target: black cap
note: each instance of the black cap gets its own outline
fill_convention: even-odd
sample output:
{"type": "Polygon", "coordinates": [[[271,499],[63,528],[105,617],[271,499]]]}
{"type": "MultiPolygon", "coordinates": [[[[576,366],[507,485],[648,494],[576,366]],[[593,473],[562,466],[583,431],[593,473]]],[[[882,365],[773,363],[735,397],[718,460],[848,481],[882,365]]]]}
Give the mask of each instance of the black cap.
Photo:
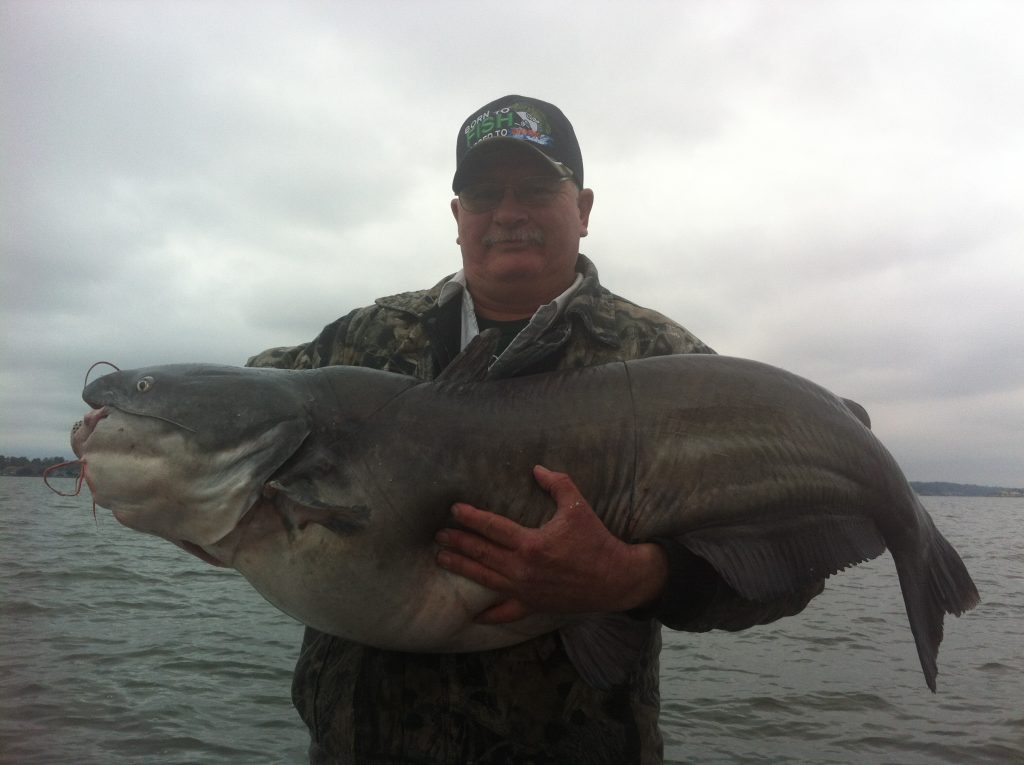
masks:
{"type": "Polygon", "coordinates": [[[573,177],[579,187],[583,188],[583,166],[580,148],[571,124],[559,108],[547,102],[517,95],[508,95],[481,107],[465,120],[458,134],[456,154],[456,170],[453,180],[453,191],[458,193],[462,185],[466,158],[476,153],[477,147],[494,142],[515,142],[529,147],[550,162],[561,174],[573,177]]]}

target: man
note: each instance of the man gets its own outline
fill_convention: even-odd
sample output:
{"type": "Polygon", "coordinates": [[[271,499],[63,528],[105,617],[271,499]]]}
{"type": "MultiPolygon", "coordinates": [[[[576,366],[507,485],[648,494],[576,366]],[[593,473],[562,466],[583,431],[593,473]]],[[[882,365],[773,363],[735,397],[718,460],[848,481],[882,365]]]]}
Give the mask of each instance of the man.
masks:
{"type": "MultiPolygon", "coordinates": [[[[610,689],[598,690],[580,676],[556,633],[507,648],[472,654],[418,655],[378,650],[307,629],[295,675],[292,699],[311,732],[310,763],[609,763],[660,763],[658,664],[661,624],[684,630],[738,629],[798,612],[820,588],[784,602],[757,604],[742,601],[705,562],[671,539],[633,546],[616,539],[603,527],[569,477],[538,466],[534,476],[558,504],[554,518],[540,529],[527,529],[483,509],[459,503],[452,508],[455,527],[438,533],[438,564],[496,590],[505,599],[477,617],[481,622],[508,622],[534,612],[621,613],[639,639],[639,658],[623,659],[622,677],[610,689]]],[[[586,235],[595,194],[583,184],[583,162],[573,128],[557,106],[512,94],[474,111],[458,132],[452,206],[464,268],[431,289],[385,297],[332,323],[307,345],[269,350],[249,360],[251,365],[305,368],[338,364],[363,365],[432,380],[481,330],[494,327],[502,334],[490,374],[506,377],[672,353],[713,352],[679,324],[613,294],[600,285],[595,266],[579,252],[579,239],[586,235]]]]}

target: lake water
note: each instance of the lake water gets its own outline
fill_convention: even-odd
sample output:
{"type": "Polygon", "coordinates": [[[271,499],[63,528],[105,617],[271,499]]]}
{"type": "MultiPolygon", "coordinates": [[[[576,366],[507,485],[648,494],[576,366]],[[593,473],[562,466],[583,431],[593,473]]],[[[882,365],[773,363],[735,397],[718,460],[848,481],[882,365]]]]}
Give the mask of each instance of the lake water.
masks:
{"type": "MultiPolygon", "coordinates": [[[[307,733],[289,702],[290,677],[302,627],[264,602],[236,573],[209,567],[166,542],[127,530],[101,509],[94,521],[87,498],[63,498],[49,492],[38,478],[0,478],[0,762],[16,765],[124,765],[133,764],[278,765],[304,762],[307,733]]],[[[1024,763],[1024,499],[924,498],[938,526],[960,551],[982,595],[982,605],[959,620],[948,616],[939,661],[938,694],[929,693],[920,670],[889,555],[830,579],[826,591],[802,615],[742,633],[683,634],[666,631],[662,665],[663,727],[668,763],[1024,763]]]]}

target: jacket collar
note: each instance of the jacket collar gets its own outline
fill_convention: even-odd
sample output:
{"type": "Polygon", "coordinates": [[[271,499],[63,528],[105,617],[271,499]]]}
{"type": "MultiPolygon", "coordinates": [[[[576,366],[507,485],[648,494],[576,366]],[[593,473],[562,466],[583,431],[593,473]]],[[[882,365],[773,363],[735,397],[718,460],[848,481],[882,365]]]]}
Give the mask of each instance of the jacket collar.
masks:
{"type": "MultiPolygon", "coordinates": [[[[600,285],[597,268],[589,258],[580,253],[575,269],[585,277],[580,286],[571,297],[565,311],[567,317],[576,316],[588,332],[601,343],[613,348],[621,344],[616,330],[613,305],[610,293],[600,285]]],[[[452,278],[453,274],[447,276],[428,290],[406,292],[380,298],[375,301],[378,306],[408,314],[422,322],[427,314],[437,309],[442,289],[452,278]]]]}

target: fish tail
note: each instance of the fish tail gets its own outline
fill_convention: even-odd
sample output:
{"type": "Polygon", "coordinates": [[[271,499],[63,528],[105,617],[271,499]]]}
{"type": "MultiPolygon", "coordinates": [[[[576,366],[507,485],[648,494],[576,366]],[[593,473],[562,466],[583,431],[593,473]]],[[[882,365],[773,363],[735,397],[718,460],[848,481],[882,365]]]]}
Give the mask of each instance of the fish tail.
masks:
{"type": "Polygon", "coordinates": [[[909,559],[894,552],[894,558],[915,643],[927,684],[931,691],[936,692],[937,659],[938,649],[943,637],[943,623],[946,612],[958,616],[977,605],[980,599],[978,591],[959,554],[935,527],[927,513],[920,508],[919,516],[922,521],[923,533],[930,536],[921,553],[909,559]]]}

